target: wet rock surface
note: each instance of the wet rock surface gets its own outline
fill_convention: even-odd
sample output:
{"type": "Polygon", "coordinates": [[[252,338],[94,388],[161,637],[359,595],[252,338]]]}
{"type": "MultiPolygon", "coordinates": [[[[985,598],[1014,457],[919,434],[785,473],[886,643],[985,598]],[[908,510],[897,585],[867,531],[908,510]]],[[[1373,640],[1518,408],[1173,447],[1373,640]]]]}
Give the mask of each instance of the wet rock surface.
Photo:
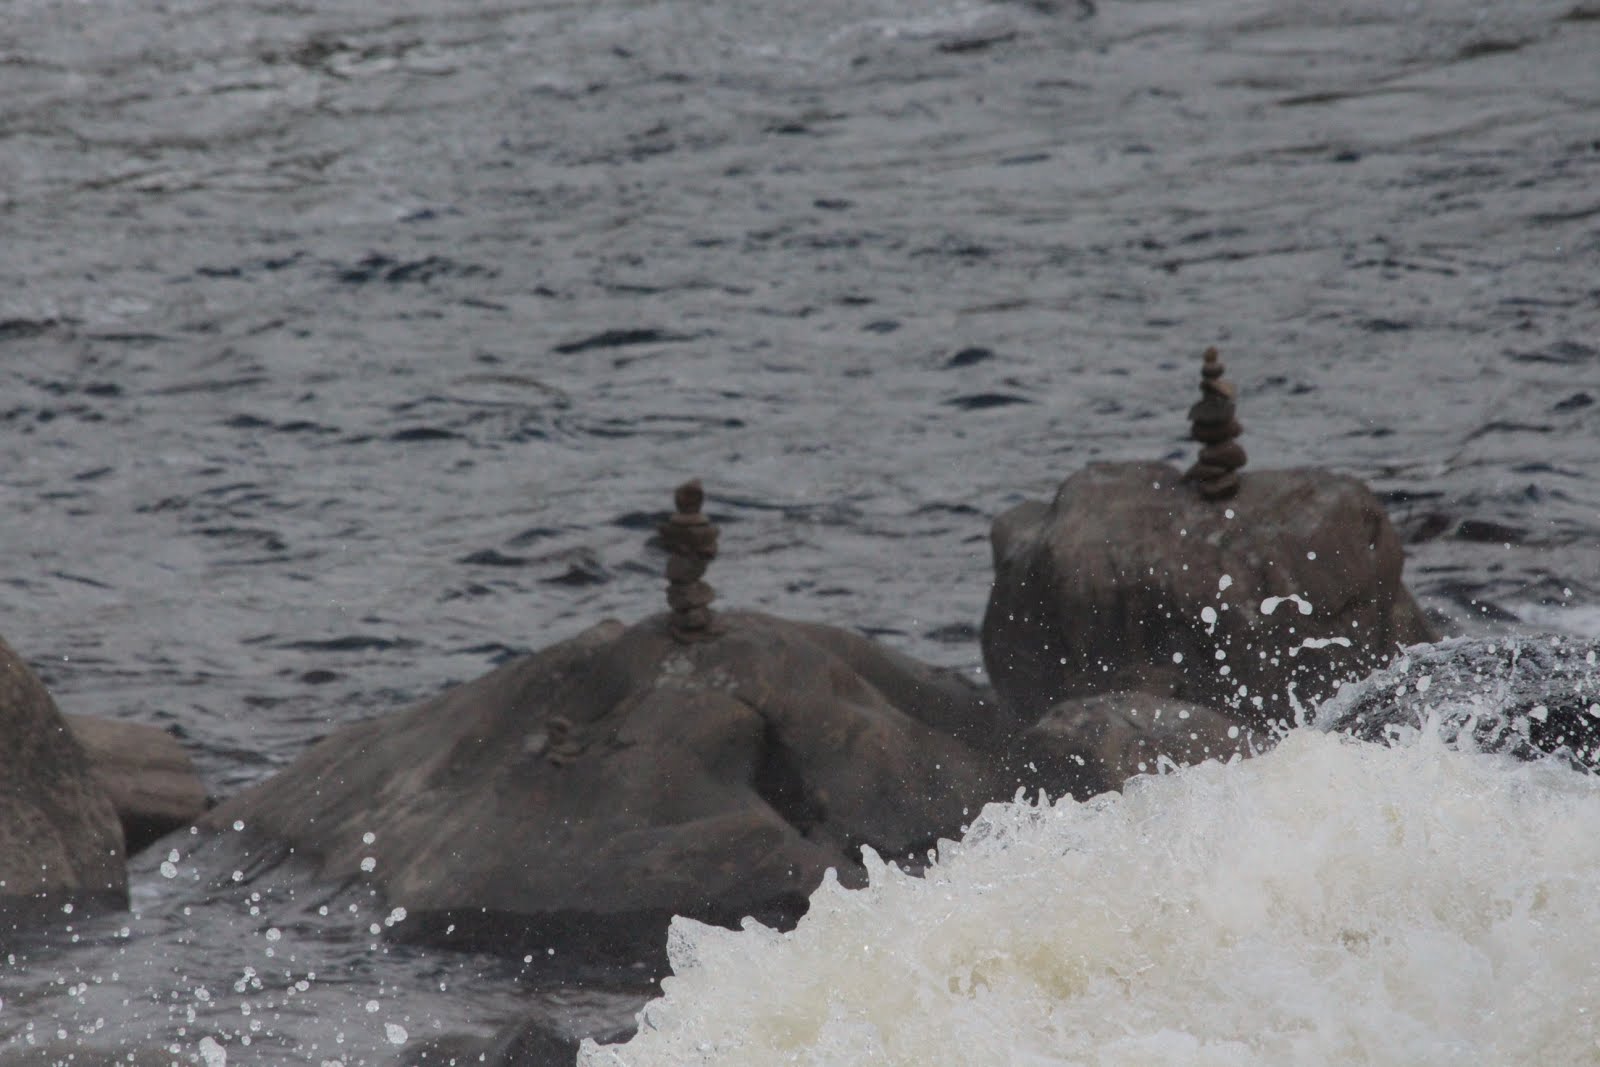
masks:
{"type": "Polygon", "coordinates": [[[1294,718],[1294,699],[1308,702],[1331,691],[1338,680],[1361,677],[1405,647],[1437,636],[1400,580],[1403,555],[1398,537],[1374,495],[1355,479],[1320,470],[1258,471],[1238,476],[1236,497],[1223,501],[1205,498],[1164,463],[1095,464],[1065,479],[1051,504],[1028,501],[996,518],[991,532],[996,577],[985,616],[982,642],[986,665],[998,693],[1026,719],[1065,698],[1133,689],[1206,705],[1265,731],[1294,718]]]}
{"type": "Polygon", "coordinates": [[[1315,721],[1319,728],[1385,744],[1417,733],[1427,721],[1440,723],[1439,734],[1449,742],[1484,751],[1505,752],[1522,759],[1556,758],[1591,774],[1600,769],[1600,642],[1551,635],[1451,639],[1426,648],[1414,649],[1392,666],[1345,688],[1320,708],[1315,721]]]}
{"type": "Polygon", "coordinates": [[[844,632],[740,612],[719,615],[720,635],[685,645],[671,616],[658,616],[630,628],[609,622],[409,710],[337,731],[276,777],[219,806],[202,825],[217,832],[242,823],[249,871],[268,871],[290,849],[327,884],[368,883],[408,916],[397,937],[508,954],[550,952],[660,964],[667,920],[674,914],[734,925],[746,914],[784,925],[796,918],[826,869],[835,867],[847,883],[860,875],[860,846],[912,863],[1002,789],[989,757],[955,738],[987,731],[996,746],[1005,740],[992,707],[976,688],[844,632]]]}
{"type": "Polygon", "coordinates": [[[89,760],[39,678],[9,645],[0,640],[0,738],[4,745],[5,771],[0,776],[0,946],[14,947],[18,933],[24,934],[44,914],[103,911],[127,905],[127,885],[122,834],[114,807],[92,770],[89,760]]]}
{"type": "Polygon", "coordinates": [[[208,808],[206,791],[183,745],[167,732],[147,725],[69,714],[64,716],[73,735],[87,756],[93,774],[110,799],[122,826],[126,850],[131,856],[169,832],[189,826],[208,808]]]}
{"type": "Polygon", "coordinates": [[[1139,692],[1114,692],[1065,700],[1052,707],[1033,725],[1016,737],[1008,752],[1007,765],[1030,792],[1041,790],[1051,797],[1070,795],[1082,800],[1123,787],[1129,779],[1210,760],[1225,762],[1263,750],[1271,743],[1264,737],[1257,737],[1230,716],[1204,706],[1139,692]]]}
{"type": "Polygon", "coordinates": [[[388,1067],[451,1067],[481,1064],[487,1067],[571,1067],[576,1061],[579,1047],[584,1038],[591,1038],[601,1045],[623,1043],[637,1032],[637,1024],[631,1013],[626,1017],[575,1026],[541,1012],[507,1026],[489,1038],[478,1038],[462,1035],[421,1044],[396,1058],[388,1067]]]}

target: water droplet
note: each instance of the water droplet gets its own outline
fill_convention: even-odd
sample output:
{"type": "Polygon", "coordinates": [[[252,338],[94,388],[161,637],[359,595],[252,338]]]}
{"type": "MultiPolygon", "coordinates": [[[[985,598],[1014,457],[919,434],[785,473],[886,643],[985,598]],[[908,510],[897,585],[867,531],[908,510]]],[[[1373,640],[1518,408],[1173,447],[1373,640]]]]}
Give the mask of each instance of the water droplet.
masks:
{"type": "Polygon", "coordinates": [[[208,1036],[201,1039],[198,1045],[198,1050],[207,1067],[226,1067],[227,1057],[225,1049],[212,1037],[208,1036]]]}

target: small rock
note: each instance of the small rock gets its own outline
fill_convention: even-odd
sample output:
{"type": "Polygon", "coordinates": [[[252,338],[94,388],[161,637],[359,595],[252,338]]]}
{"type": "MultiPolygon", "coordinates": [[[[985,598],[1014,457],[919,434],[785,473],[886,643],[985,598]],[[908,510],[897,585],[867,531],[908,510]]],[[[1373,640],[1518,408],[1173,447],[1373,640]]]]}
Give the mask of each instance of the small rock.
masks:
{"type": "Polygon", "coordinates": [[[206,811],[207,793],[190,758],[175,737],[154,726],[80,715],[65,715],[70,728],[88,756],[94,774],[108,794],[122,824],[128,853],[132,855],[171,831],[189,826],[206,811]]]}
{"type": "Polygon", "coordinates": [[[1267,746],[1231,717],[1199,705],[1139,692],[1113,692],[1062,701],[1050,709],[1036,724],[1016,738],[1008,760],[1024,786],[1043,790],[1051,796],[1071,795],[1082,800],[1119,788],[1134,776],[1216,759],[1224,762],[1237,755],[1247,755],[1267,746]]]}

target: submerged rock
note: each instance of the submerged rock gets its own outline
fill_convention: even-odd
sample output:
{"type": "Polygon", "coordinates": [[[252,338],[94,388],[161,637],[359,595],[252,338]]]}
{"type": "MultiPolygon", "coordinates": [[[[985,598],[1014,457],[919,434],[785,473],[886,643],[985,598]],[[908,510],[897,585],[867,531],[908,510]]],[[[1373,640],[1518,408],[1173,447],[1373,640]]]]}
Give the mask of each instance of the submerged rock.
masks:
{"type": "Polygon", "coordinates": [[[1036,717],[1061,700],[1100,692],[1141,691],[1223,709],[1246,724],[1265,729],[1294,716],[1291,689],[1307,703],[1341,680],[1363,676],[1405,647],[1437,636],[1401,582],[1402,547],[1378,500],[1358,479],[1317,470],[1233,471],[1235,496],[1211,500],[1162,462],[1093,464],[1065,480],[1051,503],[1027,501],[996,518],[991,535],[996,576],[983,625],[983,657],[998,693],[1026,717],[1036,717]]]}
{"type": "Polygon", "coordinates": [[[560,1018],[549,1012],[535,1012],[522,1021],[509,1024],[489,1038],[456,1035],[416,1042],[389,1062],[390,1067],[573,1067],[583,1040],[588,1037],[601,1046],[622,1043],[634,1036],[638,1031],[636,1005],[623,1017],[580,1021],[560,1018]]]}
{"type": "Polygon", "coordinates": [[[99,910],[126,907],[127,888],[122,831],[113,805],[92,772],[89,760],[39,678],[7,644],[0,640],[0,739],[4,740],[5,770],[0,776],[0,946],[15,929],[26,929],[32,919],[70,904],[75,909],[99,910]]]}
{"type": "Polygon", "coordinates": [[[90,716],[69,714],[64,717],[89,759],[91,769],[110,799],[122,825],[128,854],[135,854],[168,832],[189,826],[206,811],[207,795],[194,765],[176,738],[157,727],[90,716]]]}
{"type": "Polygon", "coordinates": [[[218,830],[243,820],[242,840],[260,866],[291,850],[329,882],[367,881],[408,918],[394,929],[402,937],[510,952],[578,951],[586,956],[661,962],[668,918],[678,914],[729,925],[750,914],[769,922],[792,922],[830,866],[847,882],[860,878],[859,847],[868,844],[887,857],[919,857],[1003,789],[994,759],[963,740],[1003,745],[1007,731],[982,693],[964,681],[829,627],[738,612],[718,614],[716,636],[685,644],[668,614],[628,627],[609,621],[404,712],[347,727],[327,737],[283,773],[216,808],[201,825],[218,830]]]}
{"type": "Polygon", "coordinates": [[[1069,794],[1081,800],[1121,788],[1130,777],[1216,759],[1225,762],[1236,755],[1247,755],[1267,746],[1228,716],[1207,707],[1145,693],[1118,692],[1065,700],[1054,706],[1036,724],[1016,737],[1008,762],[1026,787],[1045,791],[1052,798],[1069,794]]]}
{"type": "Polygon", "coordinates": [[[1343,689],[1317,709],[1316,726],[1374,742],[1392,743],[1431,729],[1448,743],[1530,759],[1556,756],[1589,773],[1600,768],[1600,642],[1556,636],[1457,639],[1410,651],[1391,666],[1343,689]]]}

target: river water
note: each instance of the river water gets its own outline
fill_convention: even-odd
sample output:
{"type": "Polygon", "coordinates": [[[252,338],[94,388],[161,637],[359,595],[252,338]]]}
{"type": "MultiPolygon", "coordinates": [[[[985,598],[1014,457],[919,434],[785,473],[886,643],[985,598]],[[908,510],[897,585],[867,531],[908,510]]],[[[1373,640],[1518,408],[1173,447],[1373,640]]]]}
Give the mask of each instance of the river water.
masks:
{"type": "MultiPolygon", "coordinates": [[[[1121,0],[984,3],[937,0],[244,3],[238,0],[10,0],[0,27],[0,493],[11,567],[0,584],[6,638],[37,666],[65,710],[152,722],[179,732],[219,797],[273,772],[337,724],[390,711],[609,615],[631,620],[661,606],[661,557],[644,542],[679,480],[703,477],[724,550],[711,575],[724,603],[856,627],[925,660],[981,672],[975,630],[988,591],[988,519],[1094,459],[1188,458],[1184,420],[1202,347],[1222,347],[1256,468],[1320,464],[1368,479],[1409,541],[1408,583],[1448,631],[1600,631],[1600,8],[1585,0],[1121,0]]],[[[516,963],[383,948],[383,909],[340,899],[327,915],[214,889],[180,842],[138,860],[135,915],[81,927],[0,975],[0,1038],[101,1048],[154,1044],[243,1063],[379,1063],[421,1033],[486,1030],[531,1002],[516,963]]]]}

